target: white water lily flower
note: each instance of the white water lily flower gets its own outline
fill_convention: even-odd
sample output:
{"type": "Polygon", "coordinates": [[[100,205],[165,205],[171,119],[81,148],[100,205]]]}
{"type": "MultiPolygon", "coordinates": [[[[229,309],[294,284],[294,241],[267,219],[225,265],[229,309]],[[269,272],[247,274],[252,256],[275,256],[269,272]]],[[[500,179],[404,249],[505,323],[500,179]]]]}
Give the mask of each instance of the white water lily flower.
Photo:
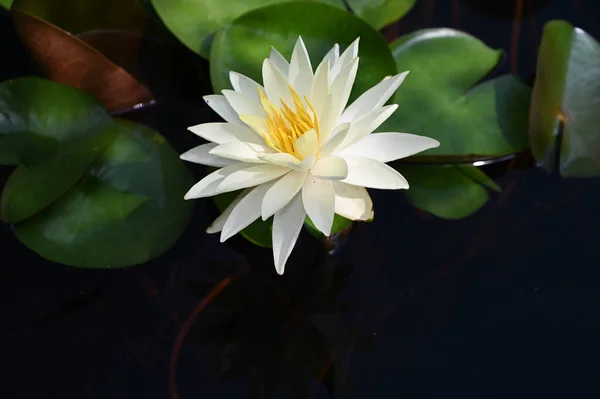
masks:
{"type": "Polygon", "coordinates": [[[241,189],[245,189],[208,229],[208,233],[221,232],[221,243],[236,234],[260,217],[265,220],[274,215],[272,233],[274,262],[277,273],[283,274],[286,262],[295,244],[307,215],[324,235],[330,235],[335,213],[352,220],[369,220],[373,215],[372,202],[366,188],[387,189],[408,189],[408,183],[402,175],[384,163],[439,146],[438,142],[431,138],[403,133],[372,133],[397,109],[397,105],[384,105],[399,87],[409,72],[387,78],[363,94],[346,108],[358,67],[358,38],[340,56],[338,44],[331,49],[314,72],[302,38],[298,38],[289,64],[274,48],[262,67],[263,86],[242,74],[231,72],[230,77],[233,90],[222,90],[223,95],[208,95],[204,100],[227,122],[201,124],[188,129],[210,142],[182,154],[183,160],[221,168],[207,176],[189,190],[185,199],[201,198],[241,189]]]}

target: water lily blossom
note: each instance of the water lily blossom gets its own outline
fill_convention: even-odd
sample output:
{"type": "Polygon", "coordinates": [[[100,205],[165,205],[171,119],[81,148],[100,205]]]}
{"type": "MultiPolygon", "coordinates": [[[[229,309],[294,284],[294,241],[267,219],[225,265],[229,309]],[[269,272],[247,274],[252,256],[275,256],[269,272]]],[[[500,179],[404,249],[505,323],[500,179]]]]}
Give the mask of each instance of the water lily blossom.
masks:
{"type": "Polygon", "coordinates": [[[221,233],[221,243],[236,234],[259,218],[265,220],[273,216],[272,240],[275,269],[281,275],[307,216],[324,235],[330,236],[335,213],[352,220],[369,220],[373,215],[373,205],[366,188],[383,189],[409,189],[409,184],[403,176],[385,163],[409,156],[440,145],[435,139],[404,133],[387,132],[372,133],[397,109],[398,105],[384,105],[407,76],[408,71],[385,79],[347,106],[358,68],[358,38],[340,56],[338,44],[333,47],[314,71],[303,40],[298,38],[289,62],[274,49],[262,65],[262,85],[243,75],[231,71],[230,79],[233,90],[223,90],[221,94],[204,97],[209,106],[224,119],[224,123],[209,123],[193,126],[189,130],[210,142],[192,149],[181,156],[184,160],[219,168],[192,187],[186,195],[186,199],[202,198],[236,190],[244,190],[208,229],[208,233],[221,233]]]}

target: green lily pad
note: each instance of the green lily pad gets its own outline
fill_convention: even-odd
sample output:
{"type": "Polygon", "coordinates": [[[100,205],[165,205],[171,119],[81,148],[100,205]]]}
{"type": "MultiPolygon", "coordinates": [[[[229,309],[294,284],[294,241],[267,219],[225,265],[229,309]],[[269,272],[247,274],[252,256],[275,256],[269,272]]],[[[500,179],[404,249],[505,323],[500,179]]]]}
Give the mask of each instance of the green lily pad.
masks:
{"type": "Polygon", "coordinates": [[[566,177],[587,177],[600,175],[600,161],[598,157],[600,150],[600,114],[598,110],[598,100],[600,96],[600,44],[585,32],[563,21],[551,21],[545,27],[538,60],[536,81],[534,85],[530,118],[530,136],[532,152],[535,158],[548,170],[559,169],[561,174],[566,177]],[[562,132],[562,140],[557,140],[562,132]],[[555,165],[557,158],[560,165],[555,165]]]}
{"type": "Polygon", "coordinates": [[[275,48],[285,57],[289,59],[298,36],[303,36],[314,69],[336,42],[344,49],[360,36],[359,56],[360,64],[351,99],[355,98],[387,76],[396,74],[396,66],[385,39],[363,20],[347,12],[325,4],[301,2],[292,2],[283,4],[276,4],[255,10],[243,15],[219,32],[215,38],[215,44],[212,48],[210,64],[213,89],[217,92],[230,87],[229,74],[232,70],[245,75],[262,83],[261,71],[263,60],[269,56],[271,47],[275,48]]]}
{"type": "Polygon", "coordinates": [[[115,130],[112,125],[97,133],[76,142],[60,147],[56,154],[38,163],[30,165],[20,165],[10,176],[2,193],[0,213],[2,220],[7,223],[16,223],[29,218],[49,206],[75,185],[86,173],[88,169],[101,152],[114,140],[115,130]]]}
{"type": "Polygon", "coordinates": [[[183,196],[193,181],[192,176],[163,137],[149,128],[129,122],[120,121],[115,124],[115,139],[96,160],[78,184],[51,206],[29,219],[15,225],[15,234],[19,240],[45,258],[68,265],[94,268],[123,267],[143,263],[162,254],[174,244],[181,234],[192,212],[193,204],[183,200],[183,196]]]}
{"type": "Polygon", "coordinates": [[[399,71],[411,70],[409,75],[393,99],[400,107],[383,126],[383,130],[406,132],[432,137],[440,141],[440,147],[424,152],[422,156],[502,156],[523,150],[528,147],[527,129],[531,89],[512,76],[502,76],[487,82],[474,86],[495,68],[502,57],[502,52],[491,49],[474,37],[459,31],[443,28],[418,31],[400,38],[392,43],[391,47],[399,71]]]}
{"type": "Polygon", "coordinates": [[[10,10],[12,4],[14,0],[0,0],[0,7],[2,7],[8,10],[10,10]]]}
{"type": "MultiPolygon", "coordinates": [[[[258,8],[274,4],[289,2],[289,0],[229,0],[225,2],[221,0],[151,0],[155,10],[164,23],[179,40],[193,51],[205,58],[209,58],[213,37],[218,31],[237,18],[245,13],[258,8]]],[[[344,7],[343,0],[315,0],[342,8],[344,7]]],[[[275,21],[270,21],[264,25],[266,27],[275,21]]]]}
{"type": "Polygon", "coordinates": [[[191,174],[163,137],[149,128],[134,123],[112,120],[94,98],[82,91],[39,78],[22,78],[0,85],[0,143],[2,162],[20,164],[6,182],[2,196],[2,219],[14,224],[14,231],[19,240],[45,258],[68,265],[87,267],[121,267],[142,263],[165,252],[181,234],[191,214],[194,205],[183,200],[183,196],[193,181],[191,174]]]}
{"type": "Polygon", "coordinates": [[[413,8],[417,0],[348,0],[348,3],[351,9],[358,15],[369,23],[374,28],[378,30],[396,21],[402,17],[413,8]]]}
{"type": "Polygon", "coordinates": [[[21,78],[0,84],[0,156],[0,164],[18,164],[31,165],[39,162],[45,158],[56,155],[67,147],[67,143],[85,140],[100,129],[114,123],[109,115],[94,97],[80,90],[38,78],[21,78]]]}
{"type": "Polygon", "coordinates": [[[405,192],[408,201],[415,207],[444,219],[462,219],[478,211],[489,199],[488,193],[484,186],[496,191],[500,191],[500,187],[484,173],[476,167],[461,165],[435,166],[403,166],[394,167],[407,178],[411,188],[405,192]]]}

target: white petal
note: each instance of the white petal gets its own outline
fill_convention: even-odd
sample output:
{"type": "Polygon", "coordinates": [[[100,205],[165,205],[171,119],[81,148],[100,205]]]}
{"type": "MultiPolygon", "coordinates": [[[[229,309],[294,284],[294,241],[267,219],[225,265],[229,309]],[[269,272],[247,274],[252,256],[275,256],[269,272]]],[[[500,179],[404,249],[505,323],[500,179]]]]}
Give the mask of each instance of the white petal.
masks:
{"type": "Polygon", "coordinates": [[[301,195],[297,194],[295,198],[280,211],[276,213],[274,217],[272,233],[274,262],[277,273],[281,275],[284,273],[285,265],[295,245],[305,220],[306,213],[303,207],[301,195]]]}
{"type": "Polygon", "coordinates": [[[316,228],[326,236],[330,235],[334,217],[335,199],[335,195],[333,185],[331,181],[321,179],[310,176],[307,180],[302,189],[302,196],[304,209],[312,221],[316,228]]]}
{"type": "Polygon", "coordinates": [[[328,60],[329,64],[330,69],[335,64],[339,57],[339,45],[336,43],[328,52],[323,59],[321,63],[322,64],[326,63],[328,60]]]}
{"type": "Polygon", "coordinates": [[[292,171],[279,179],[269,190],[264,197],[262,204],[261,213],[262,219],[265,220],[279,211],[292,200],[295,195],[299,192],[305,182],[308,171],[292,171]]]}
{"type": "Polygon", "coordinates": [[[346,138],[342,144],[338,148],[339,151],[361,140],[375,130],[392,115],[399,106],[395,104],[378,108],[368,113],[361,118],[351,123],[351,126],[346,138]]]}
{"type": "Polygon", "coordinates": [[[348,167],[345,159],[337,157],[326,157],[318,159],[314,165],[311,170],[311,174],[318,177],[322,179],[335,180],[340,180],[345,179],[348,175],[348,167]]]}
{"type": "Polygon", "coordinates": [[[231,71],[230,74],[230,81],[235,91],[245,95],[254,100],[260,101],[259,94],[259,90],[264,91],[264,88],[259,84],[253,80],[241,74],[231,71]]]}
{"type": "Polygon", "coordinates": [[[246,143],[240,142],[231,142],[227,143],[221,144],[211,150],[210,154],[220,157],[233,160],[252,163],[262,163],[266,162],[257,157],[257,152],[253,149],[246,143]]]}
{"type": "Polygon", "coordinates": [[[269,58],[272,63],[287,77],[289,73],[289,68],[290,66],[288,62],[276,49],[272,47],[271,50],[269,58]]]}
{"type": "Polygon", "coordinates": [[[223,179],[218,186],[217,193],[222,193],[254,186],[265,183],[278,178],[288,172],[291,169],[269,164],[263,164],[257,165],[249,164],[253,166],[233,172],[223,179]]]}
{"type": "Polygon", "coordinates": [[[257,153],[257,157],[271,164],[290,168],[294,170],[308,170],[315,164],[316,157],[312,155],[308,157],[301,161],[292,155],[287,153],[257,153]]]}
{"type": "Polygon", "coordinates": [[[357,57],[358,56],[360,37],[358,37],[348,46],[344,52],[340,55],[339,60],[344,64],[357,57]]]}
{"type": "Polygon", "coordinates": [[[243,197],[233,209],[223,226],[221,233],[220,241],[223,242],[239,232],[248,226],[260,217],[261,204],[265,194],[269,189],[273,185],[269,183],[260,185],[251,190],[247,195],[243,197]]]}
{"type": "Polygon", "coordinates": [[[216,95],[207,95],[203,97],[208,106],[212,108],[217,114],[227,122],[232,123],[241,123],[241,121],[238,116],[238,115],[224,96],[214,94],[216,95]]]}
{"type": "Polygon", "coordinates": [[[252,165],[253,164],[237,163],[236,164],[230,165],[220,169],[208,175],[190,189],[184,197],[186,200],[190,199],[201,198],[215,195],[218,187],[226,177],[236,172],[252,165]]]}
{"type": "Polygon", "coordinates": [[[218,145],[214,143],[208,143],[196,147],[180,155],[180,159],[191,162],[204,165],[218,167],[222,167],[230,165],[236,162],[229,159],[225,159],[220,157],[216,155],[210,154],[210,151],[218,145]]]}
{"type": "Polygon", "coordinates": [[[260,153],[256,155],[260,159],[266,162],[276,165],[284,167],[289,167],[289,164],[297,164],[301,161],[292,155],[287,153],[260,153]]]}
{"type": "Polygon", "coordinates": [[[303,159],[308,156],[315,155],[319,148],[319,139],[317,134],[315,130],[311,129],[305,133],[296,140],[294,144],[295,150],[303,159]]]}
{"type": "Polygon", "coordinates": [[[301,162],[297,163],[292,163],[288,164],[288,167],[295,170],[308,170],[312,168],[315,163],[316,159],[315,155],[310,155],[302,160],[301,162]]]}
{"type": "Polygon", "coordinates": [[[358,68],[358,63],[359,59],[355,58],[352,62],[348,63],[340,72],[333,82],[331,88],[332,102],[332,106],[331,110],[334,114],[336,123],[347,103],[354,83],[358,68]]]}
{"type": "Polygon", "coordinates": [[[311,87],[310,94],[308,97],[315,111],[318,121],[322,120],[325,104],[329,95],[329,62],[327,59],[326,62],[321,64],[317,69],[314,76],[311,87]]]}
{"type": "Polygon", "coordinates": [[[332,79],[335,79],[344,67],[358,57],[359,39],[358,37],[354,42],[349,45],[348,47],[336,61],[332,66],[331,71],[331,75],[332,79]]]}
{"type": "Polygon", "coordinates": [[[364,187],[355,186],[341,182],[336,181],[332,182],[335,190],[335,213],[336,213],[350,220],[370,220],[373,216],[373,203],[367,191],[364,187]]]}
{"type": "Polygon", "coordinates": [[[269,153],[274,154],[278,153],[278,152],[267,145],[266,143],[262,144],[248,143],[244,143],[246,144],[253,150],[258,154],[269,153]]]}
{"type": "Polygon", "coordinates": [[[266,119],[266,115],[260,102],[255,100],[248,96],[237,92],[232,90],[223,90],[222,92],[231,106],[235,111],[239,115],[253,115],[262,117],[266,119]]]}
{"type": "Polygon", "coordinates": [[[219,144],[231,142],[246,142],[260,145],[264,145],[265,143],[264,139],[252,129],[244,125],[241,125],[229,123],[206,123],[187,128],[187,129],[208,141],[219,144]]]}
{"type": "Polygon", "coordinates": [[[184,199],[186,200],[206,197],[210,196],[215,195],[216,189],[224,177],[220,169],[208,175],[201,180],[197,183],[185,194],[184,199]]]}
{"type": "Polygon", "coordinates": [[[337,124],[337,120],[340,115],[336,115],[334,111],[333,94],[331,94],[326,98],[321,116],[323,119],[319,120],[320,138],[322,142],[326,142],[329,136],[332,132],[337,124]]]}
{"type": "Polygon", "coordinates": [[[409,73],[408,71],[405,72],[384,80],[364,93],[349,106],[345,110],[340,118],[340,122],[350,122],[365,115],[367,113],[384,105],[392,95],[393,95],[409,73]]]}
{"type": "Polygon", "coordinates": [[[439,142],[428,137],[403,133],[374,133],[369,135],[360,141],[342,150],[340,154],[361,156],[373,159],[384,163],[411,156],[431,148],[439,147],[439,142]]]}
{"type": "Polygon", "coordinates": [[[235,207],[252,189],[246,189],[235,198],[231,203],[213,222],[206,230],[207,233],[210,234],[221,232],[228,218],[235,207]]]}
{"type": "Polygon", "coordinates": [[[336,150],[344,141],[349,131],[350,125],[349,123],[343,123],[345,124],[338,125],[329,136],[326,141],[321,150],[321,156],[330,154],[336,150]]]}
{"type": "Polygon", "coordinates": [[[299,36],[293,49],[288,76],[288,79],[292,86],[297,91],[301,98],[310,94],[312,81],[313,81],[313,71],[309,56],[302,38],[299,36]]]}
{"type": "Polygon", "coordinates": [[[277,106],[281,106],[282,99],[288,106],[293,106],[293,98],[290,90],[289,89],[290,83],[280,70],[268,59],[264,59],[262,70],[263,78],[263,82],[265,89],[265,94],[270,101],[277,106]]]}
{"type": "Polygon", "coordinates": [[[348,176],[342,182],[358,186],[381,189],[408,189],[409,185],[405,178],[395,170],[387,165],[375,160],[369,158],[354,156],[343,156],[347,163],[348,169],[348,176]]]}

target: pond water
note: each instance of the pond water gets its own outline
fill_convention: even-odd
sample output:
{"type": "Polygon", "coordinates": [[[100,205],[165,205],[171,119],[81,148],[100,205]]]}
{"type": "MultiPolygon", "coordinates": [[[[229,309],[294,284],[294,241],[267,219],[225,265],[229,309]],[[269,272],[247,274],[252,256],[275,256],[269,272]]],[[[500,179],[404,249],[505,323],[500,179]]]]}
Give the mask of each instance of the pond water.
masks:
{"type": "MultiPolygon", "coordinates": [[[[327,256],[318,241],[303,233],[282,278],[273,273],[270,250],[254,248],[239,237],[221,245],[217,237],[203,233],[217,212],[209,198],[197,201],[194,217],[183,238],[165,255],[144,265],[118,270],[92,270],[71,268],[43,260],[14,239],[10,226],[3,224],[0,245],[0,350],[4,365],[0,391],[5,398],[228,398],[305,397],[386,398],[506,398],[600,398],[600,266],[598,246],[600,179],[560,179],[522,161],[493,166],[487,170],[502,188],[479,212],[461,221],[442,220],[412,209],[398,192],[373,191],[377,217],[371,224],[358,224],[327,256]]],[[[407,17],[384,31],[388,39],[419,28],[444,26],[465,30],[510,55],[501,70],[518,72],[524,81],[532,81],[543,24],[550,19],[564,19],[600,38],[600,8],[594,0],[441,1],[421,0],[407,17]]],[[[172,101],[126,115],[155,127],[181,152],[198,144],[184,128],[214,118],[210,111],[187,97],[174,97],[172,101]]],[[[29,73],[29,64],[6,15],[0,17],[1,41],[5,55],[0,63],[1,81],[29,73]]],[[[0,168],[2,185],[11,170],[0,168]]],[[[206,172],[200,167],[192,169],[198,178],[206,172]]]]}

